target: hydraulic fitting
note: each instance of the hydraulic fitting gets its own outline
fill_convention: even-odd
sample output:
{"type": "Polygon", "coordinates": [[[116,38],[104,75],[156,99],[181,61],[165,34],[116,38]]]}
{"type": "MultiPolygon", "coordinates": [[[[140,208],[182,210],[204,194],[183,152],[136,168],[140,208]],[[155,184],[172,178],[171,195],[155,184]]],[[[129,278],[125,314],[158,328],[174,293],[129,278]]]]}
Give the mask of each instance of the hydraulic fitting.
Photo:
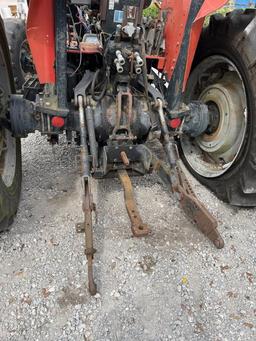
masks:
{"type": "Polygon", "coordinates": [[[142,73],[142,68],[137,66],[135,68],[135,73],[138,75],[142,73]]]}
{"type": "Polygon", "coordinates": [[[117,58],[119,63],[121,66],[125,64],[125,60],[120,50],[117,50],[116,53],[117,58]]]}
{"type": "Polygon", "coordinates": [[[135,52],[134,55],[136,61],[136,65],[140,67],[142,67],[144,65],[144,61],[143,60],[138,52],[135,52]]]}
{"type": "Polygon", "coordinates": [[[118,73],[123,73],[124,70],[118,59],[115,59],[115,62],[114,60],[116,67],[118,73]]]}

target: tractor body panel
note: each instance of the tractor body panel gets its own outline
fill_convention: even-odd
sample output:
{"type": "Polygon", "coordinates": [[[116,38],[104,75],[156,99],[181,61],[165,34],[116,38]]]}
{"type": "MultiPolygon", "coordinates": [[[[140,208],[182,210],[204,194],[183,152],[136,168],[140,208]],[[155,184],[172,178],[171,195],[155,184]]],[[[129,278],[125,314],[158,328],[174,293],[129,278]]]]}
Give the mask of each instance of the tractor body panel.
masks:
{"type": "Polygon", "coordinates": [[[37,73],[41,84],[49,83],[54,85],[55,81],[55,42],[54,7],[54,0],[45,0],[43,1],[31,0],[29,4],[29,9],[27,25],[27,36],[37,73]]]}
{"type": "Polygon", "coordinates": [[[218,9],[224,6],[228,1],[224,0],[213,1],[209,0],[202,1],[194,0],[183,0],[179,1],[173,0],[164,0],[161,7],[165,17],[165,30],[166,48],[165,55],[166,59],[165,70],[169,80],[170,80],[174,71],[182,46],[187,22],[188,21],[191,7],[197,3],[201,3],[201,7],[193,23],[190,35],[189,44],[186,72],[184,87],[190,71],[193,60],[200,36],[205,18],[207,16],[218,9]]]}
{"type": "Polygon", "coordinates": [[[227,3],[227,0],[210,1],[204,0],[184,0],[180,1],[170,0],[164,0],[162,4],[162,9],[164,17],[165,27],[165,53],[166,63],[164,69],[166,75],[169,82],[169,88],[167,98],[169,110],[171,110],[178,106],[182,95],[185,89],[187,80],[191,69],[192,64],[203,26],[205,17],[214,11],[223,6],[227,3]]]}

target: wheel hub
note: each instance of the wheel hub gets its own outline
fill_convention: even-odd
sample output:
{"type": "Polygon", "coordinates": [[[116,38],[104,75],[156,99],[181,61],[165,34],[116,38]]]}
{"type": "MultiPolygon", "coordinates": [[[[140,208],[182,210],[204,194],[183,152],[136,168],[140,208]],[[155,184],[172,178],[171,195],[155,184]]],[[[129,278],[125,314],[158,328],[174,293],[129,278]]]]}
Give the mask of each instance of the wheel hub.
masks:
{"type": "Polygon", "coordinates": [[[217,177],[223,174],[230,168],[237,158],[244,142],[247,126],[247,100],[244,83],[240,74],[237,68],[231,61],[224,57],[215,55],[205,59],[194,71],[191,77],[188,87],[189,98],[187,98],[188,103],[192,100],[199,100],[208,105],[210,113],[210,123],[205,133],[194,139],[185,135],[181,137],[181,145],[185,157],[190,166],[200,175],[209,178],[217,177]]]}
{"type": "Polygon", "coordinates": [[[236,145],[236,141],[242,126],[244,125],[244,120],[241,114],[244,110],[244,109],[241,93],[241,87],[237,83],[235,77],[231,76],[229,81],[209,86],[209,87],[204,90],[199,99],[205,103],[211,103],[210,108],[212,107],[214,110],[211,116],[211,122],[210,129],[211,133],[207,133],[200,136],[197,140],[197,142],[201,149],[208,153],[211,153],[213,157],[223,155],[227,161],[231,161],[234,151],[232,147],[236,145]]]}
{"type": "Polygon", "coordinates": [[[206,102],[206,104],[208,107],[209,111],[209,115],[210,123],[205,133],[209,135],[215,133],[218,128],[220,121],[220,114],[219,109],[216,103],[209,101],[211,102],[206,102]]]}

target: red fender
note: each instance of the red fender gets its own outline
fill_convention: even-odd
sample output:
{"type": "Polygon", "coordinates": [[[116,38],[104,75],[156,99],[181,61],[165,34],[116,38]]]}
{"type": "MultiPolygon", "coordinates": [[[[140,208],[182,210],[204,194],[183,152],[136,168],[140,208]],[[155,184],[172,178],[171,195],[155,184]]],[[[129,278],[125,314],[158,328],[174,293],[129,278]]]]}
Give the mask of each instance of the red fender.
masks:
{"type": "Polygon", "coordinates": [[[30,47],[39,80],[41,84],[50,83],[55,84],[55,39],[54,16],[54,0],[45,0],[41,1],[35,0],[30,0],[29,7],[28,19],[27,24],[27,37],[30,47]]]}
{"type": "MultiPolygon", "coordinates": [[[[166,61],[164,70],[170,80],[176,65],[184,35],[184,32],[191,4],[191,0],[163,0],[162,6],[161,6],[164,18],[166,22],[165,27],[165,55],[166,61]]],[[[227,0],[205,0],[195,20],[191,31],[185,77],[183,87],[184,90],[188,79],[195,54],[204,23],[205,17],[222,7],[229,1],[227,0]]]]}

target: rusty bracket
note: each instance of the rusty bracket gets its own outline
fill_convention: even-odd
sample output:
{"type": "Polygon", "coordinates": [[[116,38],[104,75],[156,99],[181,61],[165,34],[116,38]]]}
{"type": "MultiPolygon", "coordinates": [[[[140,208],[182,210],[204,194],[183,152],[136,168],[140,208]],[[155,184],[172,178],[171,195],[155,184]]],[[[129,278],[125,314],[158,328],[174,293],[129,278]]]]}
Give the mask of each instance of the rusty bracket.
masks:
{"type": "Polygon", "coordinates": [[[133,191],[133,187],[129,176],[126,170],[118,170],[118,175],[124,190],[124,195],[126,207],[129,217],[131,221],[131,228],[134,236],[137,237],[143,237],[148,235],[150,231],[147,224],[143,223],[143,222],[136,204],[133,191]]]}
{"type": "Polygon", "coordinates": [[[171,191],[176,193],[180,203],[181,208],[183,209],[186,214],[198,227],[213,243],[218,249],[224,248],[224,242],[220,234],[217,229],[217,221],[211,214],[205,206],[199,201],[180,167],[177,165],[174,170],[163,161],[158,159],[154,154],[152,160],[153,167],[163,181],[171,191]]]}

